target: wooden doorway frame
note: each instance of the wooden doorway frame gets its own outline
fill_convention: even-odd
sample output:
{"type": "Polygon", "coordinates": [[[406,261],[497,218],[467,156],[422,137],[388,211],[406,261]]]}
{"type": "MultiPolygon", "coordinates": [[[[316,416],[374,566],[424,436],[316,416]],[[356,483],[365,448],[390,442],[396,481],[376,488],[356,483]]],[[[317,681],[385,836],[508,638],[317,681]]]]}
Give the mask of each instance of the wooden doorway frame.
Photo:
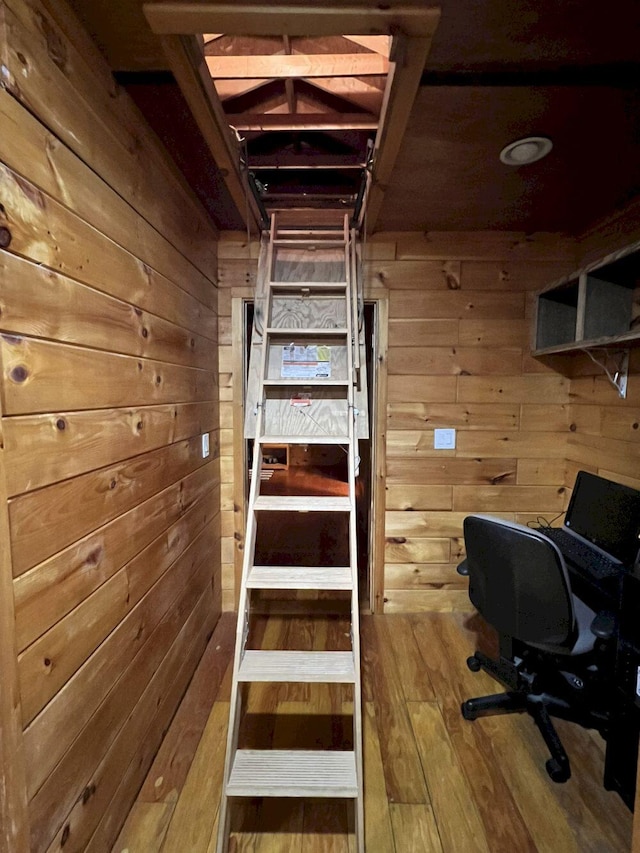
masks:
{"type": "MultiPolygon", "coordinates": [[[[372,375],[368,381],[373,382],[372,409],[370,413],[371,489],[369,583],[369,607],[373,613],[383,613],[384,572],[386,465],[387,352],[388,348],[388,292],[382,288],[365,289],[365,302],[374,305],[372,375]]],[[[244,433],[248,342],[245,321],[247,303],[254,302],[254,294],[249,295],[245,292],[232,294],[231,306],[232,324],[233,412],[233,462],[234,542],[234,599],[237,605],[242,568],[247,505],[246,472],[248,463],[244,433]]]]}

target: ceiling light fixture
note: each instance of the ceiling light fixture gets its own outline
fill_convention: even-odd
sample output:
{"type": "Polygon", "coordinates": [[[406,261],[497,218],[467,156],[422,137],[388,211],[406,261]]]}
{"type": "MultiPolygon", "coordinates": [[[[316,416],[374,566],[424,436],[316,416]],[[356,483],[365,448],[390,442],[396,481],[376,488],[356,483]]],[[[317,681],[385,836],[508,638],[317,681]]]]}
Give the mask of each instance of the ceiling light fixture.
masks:
{"type": "Polygon", "coordinates": [[[513,142],[504,147],[500,154],[500,159],[502,163],[511,166],[517,166],[526,165],[537,161],[543,158],[551,151],[553,144],[549,138],[537,136],[519,139],[513,142]]]}

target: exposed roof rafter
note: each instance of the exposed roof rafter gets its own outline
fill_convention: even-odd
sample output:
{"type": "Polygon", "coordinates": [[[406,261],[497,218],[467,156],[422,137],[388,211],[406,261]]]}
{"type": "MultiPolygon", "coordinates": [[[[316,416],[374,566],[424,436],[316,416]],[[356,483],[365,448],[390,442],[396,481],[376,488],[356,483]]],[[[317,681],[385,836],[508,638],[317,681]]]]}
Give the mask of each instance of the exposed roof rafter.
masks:
{"type": "Polygon", "coordinates": [[[370,53],[351,54],[306,55],[296,54],[292,55],[280,54],[256,56],[206,56],[205,60],[213,79],[269,78],[275,79],[344,76],[383,75],[388,72],[389,62],[385,57],[370,53]]]}
{"type": "Polygon", "coordinates": [[[229,115],[229,120],[238,131],[260,131],[283,130],[293,131],[350,130],[375,130],[379,124],[377,116],[360,113],[298,113],[294,114],[269,112],[262,114],[245,114],[229,115]]]}

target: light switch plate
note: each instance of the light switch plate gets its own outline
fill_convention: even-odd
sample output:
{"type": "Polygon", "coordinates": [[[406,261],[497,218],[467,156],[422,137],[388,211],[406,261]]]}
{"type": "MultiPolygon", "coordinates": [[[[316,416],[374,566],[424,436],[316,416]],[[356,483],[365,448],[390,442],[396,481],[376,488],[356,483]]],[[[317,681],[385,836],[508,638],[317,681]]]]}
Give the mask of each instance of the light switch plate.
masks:
{"type": "Polygon", "coordinates": [[[205,458],[209,456],[210,449],[209,440],[209,435],[209,433],[202,434],[202,457],[205,458]]]}
{"type": "Polygon", "coordinates": [[[447,428],[443,429],[434,429],[434,449],[455,449],[456,443],[456,430],[451,428],[447,428]]]}

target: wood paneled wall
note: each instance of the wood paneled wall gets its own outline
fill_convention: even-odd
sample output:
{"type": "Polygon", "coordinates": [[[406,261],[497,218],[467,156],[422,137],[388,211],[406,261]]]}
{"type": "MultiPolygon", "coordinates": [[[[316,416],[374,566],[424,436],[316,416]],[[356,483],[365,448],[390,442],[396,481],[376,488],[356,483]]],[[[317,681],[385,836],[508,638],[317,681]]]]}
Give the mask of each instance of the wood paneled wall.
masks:
{"type": "Polygon", "coordinates": [[[2,763],[13,784],[2,800],[3,833],[13,851],[107,851],[114,841],[220,613],[216,231],[131,102],[115,84],[98,51],[62,1],[8,0],[0,5],[0,46],[4,87],[0,92],[0,339],[2,419],[1,503],[3,539],[0,628],[2,647],[2,763]],[[203,460],[201,434],[210,434],[211,455],[203,460]]]}
{"type": "MultiPolygon", "coordinates": [[[[576,266],[575,242],[552,236],[528,238],[518,234],[380,234],[366,243],[366,292],[385,292],[389,300],[387,412],[379,421],[385,433],[386,460],[385,565],[378,592],[386,611],[461,609],[469,606],[465,583],[454,570],[463,554],[462,519],[470,512],[487,512],[523,522],[541,515],[551,519],[566,506],[565,474],[568,438],[571,434],[570,379],[529,356],[534,292],[576,266]],[[457,447],[452,451],[433,450],[433,435],[437,426],[457,429],[457,447]]],[[[234,607],[234,562],[236,575],[242,548],[241,508],[233,498],[239,453],[234,452],[234,393],[242,360],[240,340],[234,338],[231,310],[233,296],[251,298],[256,272],[257,245],[247,246],[241,235],[223,234],[220,243],[220,328],[221,460],[223,504],[223,606],[234,607]]]]}
{"type": "Polygon", "coordinates": [[[524,523],[539,515],[552,519],[565,505],[564,473],[569,422],[569,380],[529,356],[533,293],[574,265],[574,243],[553,237],[479,233],[418,235],[386,235],[371,243],[368,281],[389,288],[388,402],[386,424],[386,487],[384,612],[461,609],[470,607],[465,582],[455,571],[464,553],[462,521],[469,512],[486,512],[524,523]],[[434,429],[455,428],[455,450],[434,450],[434,429]]]}
{"type": "MultiPolygon", "coordinates": [[[[584,469],[640,490],[640,347],[630,349],[629,377],[626,398],[621,398],[606,376],[605,372],[584,355],[575,357],[570,368],[572,376],[570,386],[570,418],[574,427],[568,439],[566,485],[572,487],[577,470],[584,469]]],[[[586,236],[579,244],[580,266],[640,240],[640,205],[633,206],[624,220],[614,219],[615,227],[605,225],[586,236]]],[[[615,363],[601,350],[594,354],[611,372],[615,372],[615,363]]]]}

